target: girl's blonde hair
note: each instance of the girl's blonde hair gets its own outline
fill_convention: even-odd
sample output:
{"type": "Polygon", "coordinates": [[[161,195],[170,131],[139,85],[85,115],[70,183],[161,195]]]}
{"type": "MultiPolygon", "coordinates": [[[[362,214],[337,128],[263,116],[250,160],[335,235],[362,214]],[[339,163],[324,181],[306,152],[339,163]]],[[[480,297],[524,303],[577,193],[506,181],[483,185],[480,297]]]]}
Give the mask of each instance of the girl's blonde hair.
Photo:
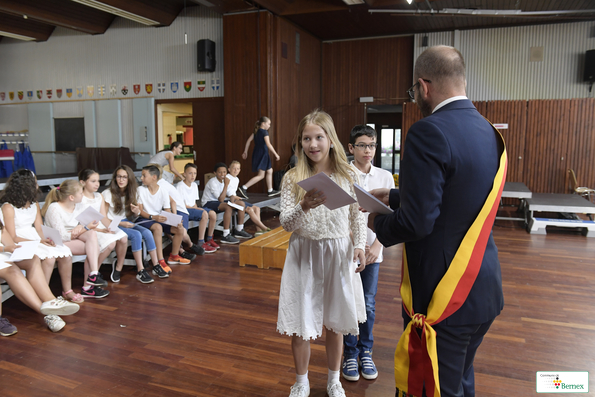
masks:
{"type": "Polygon", "coordinates": [[[303,132],[307,125],[316,125],[324,130],[330,142],[333,146],[329,151],[329,155],[333,169],[333,173],[336,173],[347,180],[350,184],[354,184],[354,173],[352,168],[349,164],[343,147],[337,135],[331,116],[327,113],[318,109],[313,111],[302,119],[298,126],[297,134],[294,139],[295,151],[298,160],[296,166],[285,174],[293,179],[292,194],[296,199],[296,203],[300,202],[306,193],[304,189],[298,186],[297,182],[301,181],[315,175],[316,171],[315,165],[306,155],[303,149],[302,142],[302,138],[303,132]]]}
{"type": "Polygon", "coordinates": [[[266,122],[270,121],[269,117],[263,116],[256,121],[254,130],[254,134],[256,134],[260,128],[261,125],[266,122]]]}
{"type": "Polygon", "coordinates": [[[41,210],[41,215],[45,216],[48,209],[50,205],[54,202],[60,202],[65,200],[71,195],[75,195],[78,191],[82,191],[83,187],[78,181],[69,179],[62,182],[58,188],[54,188],[50,191],[45,200],[44,206],[41,210]]]}

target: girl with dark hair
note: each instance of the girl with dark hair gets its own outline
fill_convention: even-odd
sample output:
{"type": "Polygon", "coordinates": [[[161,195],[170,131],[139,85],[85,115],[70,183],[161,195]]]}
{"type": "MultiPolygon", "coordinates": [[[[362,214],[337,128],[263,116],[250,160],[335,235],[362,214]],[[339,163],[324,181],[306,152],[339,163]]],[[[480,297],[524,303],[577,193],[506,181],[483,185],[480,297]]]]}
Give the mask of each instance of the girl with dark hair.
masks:
{"type": "Polygon", "coordinates": [[[102,252],[100,257],[99,246],[95,229],[99,222],[93,222],[87,225],[80,224],[76,218],[79,212],[75,211],[76,204],[81,202],[83,197],[83,189],[80,183],[74,180],[65,180],[59,187],[51,190],[41,211],[46,226],[56,229],[60,232],[64,244],[69,247],[74,255],[87,255],[84,265],[85,283],[81,293],[83,297],[92,298],[104,298],[110,293],[100,287],[108,285],[98,270],[100,264],[109,253],[102,252]]]}
{"type": "Polygon", "coordinates": [[[183,149],[183,143],[176,141],[171,144],[170,147],[171,150],[164,150],[159,152],[151,158],[148,162],[148,164],[159,164],[162,168],[167,165],[169,165],[170,173],[163,168],[162,178],[169,182],[172,186],[174,181],[175,175],[182,180],[184,180],[184,176],[177,171],[174,165],[174,160],[175,156],[180,155],[183,149]]]}
{"type": "MultiPolygon", "coordinates": [[[[127,235],[131,243],[132,252],[136,263],[138,272],[136,278],[142,283],[152,283],[154,280],[144,268],[142,254],[142,240],[145,239],[147,251],[150,255],[155,270],[160,261],[164,261],[160,238],[158,250],[152,231],[142,226],[132,223],[138,218],[140,211],[138,206],[137,181],[131,168],[125,165],[117,167],[113,174],[109,188],[102,192],[107,213],[107,217],[111,220],[118,216],[124,216],[119,225],[120,229],[127,235]]],[[[111,278],[113,282],[119,282],[122,269],[122,265],[119,264],[113,267],[111,278]]],[[[165,277],[165,272],[161,269],[161,278],[165,277]]],[[[158,229],[162,230],[160,224],[158,229]]]]}
{"type": "Polygon", "coordinates": [[[14,242],[41,240],[35,253],[40,259],[46,282],[49,283],[56,261],[58,262],[58,269],[61,279],[64,292],[61,294],[66,298],[78,303],[83,302],[83,297],[79,294],[73,292],[71,283],[72,275],[72,254],[68,246],[57,246],[52,240],[44,238],[40,207],[37,201],[38,189],[35,175],[29,170],[22,169],[13,173],[8,180],[0,200],[2,207],[2,214],[6,231],[12,238],[14,242]]]}
{"type": "Polygon", "coordinates": [[[266,176],[266,181],[268,196],[271,197],[279,194],[279,191],[273,190],[273,171],[269,151],[275,156],[276,161],[280,161],[280,156],[277,154],[270,141],[268,130],[270,129],[271,121],[268,117],[263,116],[256,121],[254,131],[250,136],[246,142],[244,151],[242,155],[243,160],[247,159],[248,149],[253,140],[255,145],[252,157],[252,172],[257,172],[259,173],[248,181],[248,182],[237,189],[239,195],[245,199],[249,199],[246,192],[248,188],[262,180],[266,176]]]}

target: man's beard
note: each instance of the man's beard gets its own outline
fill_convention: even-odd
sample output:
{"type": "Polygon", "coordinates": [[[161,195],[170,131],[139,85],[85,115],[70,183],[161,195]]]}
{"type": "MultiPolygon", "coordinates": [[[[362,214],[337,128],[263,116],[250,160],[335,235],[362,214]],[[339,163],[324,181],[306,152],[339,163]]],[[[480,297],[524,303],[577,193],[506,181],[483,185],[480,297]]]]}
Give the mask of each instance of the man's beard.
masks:
{"type": "Polygon", "coordinates": [[[416,103],[420,110],[424,118],[432,114],[432,109],[430,104],[422,98],[422,97],[418,92],[418,98],[416,99],[416,103]]]}

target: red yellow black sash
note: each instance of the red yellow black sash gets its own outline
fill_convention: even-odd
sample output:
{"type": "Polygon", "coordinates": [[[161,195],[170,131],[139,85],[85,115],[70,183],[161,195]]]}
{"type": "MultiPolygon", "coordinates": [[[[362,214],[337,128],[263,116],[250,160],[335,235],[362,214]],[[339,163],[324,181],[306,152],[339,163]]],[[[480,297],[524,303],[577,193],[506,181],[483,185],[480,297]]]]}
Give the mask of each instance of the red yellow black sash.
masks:
{"type": "Polygon", "coordinates": [[[427,397],[440,397],[436,333],[431,326],[444,320],[461,307],[468,295],[480,270],[484,254],[499,204],[505,181],[507,166],[507,155],[503,139],[500,133],[494,128],[501,143],[501,151],[499,167],[493,182],[493,186],[480,212],[463,239],[446,273],[436,288],[429,304],[426,315],[414,313],[411,286],[408,271],[405,247],[403,251],[401,294],[403,305],[407,313],[412,319],[401,336],[395,352],[395,384],[401,395],[421,396],[424,384],[427,397]],[[421,338],[418,334],[416,328],[421,330],[421,338]]]}

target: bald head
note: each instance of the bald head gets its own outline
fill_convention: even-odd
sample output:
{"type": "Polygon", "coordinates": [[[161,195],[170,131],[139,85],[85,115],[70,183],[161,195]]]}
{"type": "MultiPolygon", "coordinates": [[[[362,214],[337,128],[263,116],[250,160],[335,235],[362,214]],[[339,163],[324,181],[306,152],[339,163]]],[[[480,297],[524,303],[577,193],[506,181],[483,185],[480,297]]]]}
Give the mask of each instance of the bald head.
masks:
{"type": "Polygon", "coordinates": [[[435,89],[442,94],[449,96],[454,95],[465,95],[466,78],[465,77],[465,63],[463,57],[459,51],[453,47],[445,46],[433,46],[426,50],[417,58],[414,69],[414,78],[416,81],[420,78],[426,79],[431,81],[435,89]]]}

